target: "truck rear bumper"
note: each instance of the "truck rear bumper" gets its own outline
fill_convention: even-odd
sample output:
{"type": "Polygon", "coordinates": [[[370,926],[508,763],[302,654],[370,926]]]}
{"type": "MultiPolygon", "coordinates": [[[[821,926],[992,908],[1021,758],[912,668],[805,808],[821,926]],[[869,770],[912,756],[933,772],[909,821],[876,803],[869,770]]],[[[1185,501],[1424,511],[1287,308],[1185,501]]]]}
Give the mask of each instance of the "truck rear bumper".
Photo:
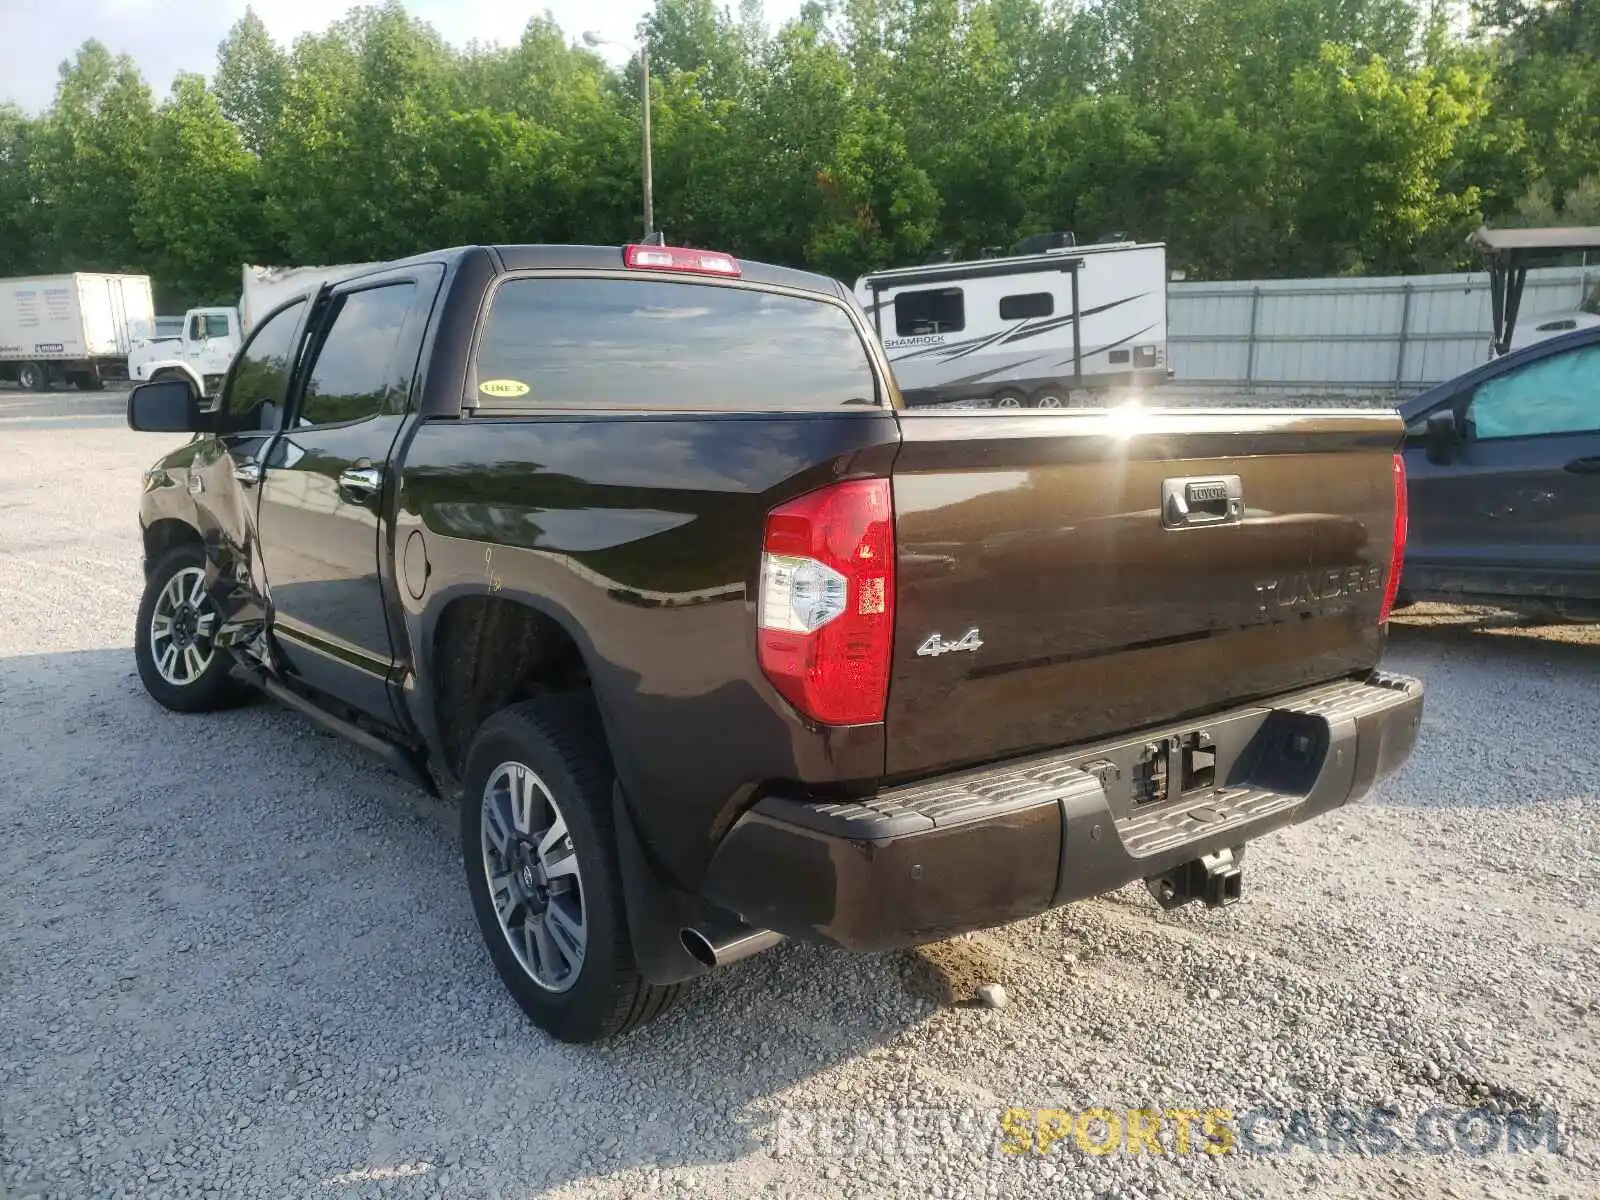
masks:
{"type": "Polygon", "coordinates": [[[1404,761],[1414,745],[1422,708],[1423,686],[1414,679],[1376,673],[1365,679],[1335,682],[1135,738],[1052,752],[884,790],[872,796],[836,803],[771,794],[741,816],[719,845],[701,889],[705,897],[758,927],[861,951],[891,949],[999,924],[1148,878],[1355,800],[1404,761]]]}

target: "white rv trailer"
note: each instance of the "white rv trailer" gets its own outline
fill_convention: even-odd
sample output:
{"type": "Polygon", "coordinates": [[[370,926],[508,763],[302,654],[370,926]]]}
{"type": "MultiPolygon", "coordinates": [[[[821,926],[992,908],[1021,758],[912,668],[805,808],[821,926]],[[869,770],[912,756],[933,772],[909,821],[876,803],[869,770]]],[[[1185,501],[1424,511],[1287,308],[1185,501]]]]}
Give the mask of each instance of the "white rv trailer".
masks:
{"type": "Polygon", "coordinates": [[[858,279],[854,293],[879,334],[903,395],[913,405],[987,399],[997,407],[1065,407],[1073,392],[1148,387],[1168,379],[1166,347],[1167,270],[1164,244],[1110,242],[1056,247],[1039,253],[961,262],[943,262],[877,272],[858,279]]]}

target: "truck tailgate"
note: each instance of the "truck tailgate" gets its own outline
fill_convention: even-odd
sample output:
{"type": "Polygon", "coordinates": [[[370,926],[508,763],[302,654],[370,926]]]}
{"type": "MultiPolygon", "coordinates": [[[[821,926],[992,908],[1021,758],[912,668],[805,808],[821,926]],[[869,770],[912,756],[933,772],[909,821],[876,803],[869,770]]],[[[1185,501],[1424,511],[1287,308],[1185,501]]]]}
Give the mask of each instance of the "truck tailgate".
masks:
{"type": "Polygon", "coordinates": [[[893,473],[898,595],[891,682],[886,713],[888,771],[897,776],[1072,743],[1220,710],[1236,703],[1374,667],[1386,636],[1379,619],[1392,550],[1395,502],[1394,457],[1403,429],[1394,413],[1124,410],[1033,415],[938,411],[901,413],[903,441],[893,473]]]}

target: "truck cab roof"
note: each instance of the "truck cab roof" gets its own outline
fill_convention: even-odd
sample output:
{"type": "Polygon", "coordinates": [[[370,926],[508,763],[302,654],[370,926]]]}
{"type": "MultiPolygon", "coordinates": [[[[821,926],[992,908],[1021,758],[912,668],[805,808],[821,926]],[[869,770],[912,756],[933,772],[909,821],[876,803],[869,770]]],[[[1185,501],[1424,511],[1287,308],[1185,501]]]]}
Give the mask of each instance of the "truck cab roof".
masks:
{"type": "MultiPolygon", "coordinates": [[[[428,262],[450,265],[476,254],[487,254],[501,273],[537,270],[615,270],[624,268],[622,246],[545,244],[499,244],[458,246],[376,265],[353,278],[404,265],[428,262]]],[[[821,274],[734,257],[740,268],[739,279],[745,282],[847,298],[850,294],[841,282],[821,274]]]]}

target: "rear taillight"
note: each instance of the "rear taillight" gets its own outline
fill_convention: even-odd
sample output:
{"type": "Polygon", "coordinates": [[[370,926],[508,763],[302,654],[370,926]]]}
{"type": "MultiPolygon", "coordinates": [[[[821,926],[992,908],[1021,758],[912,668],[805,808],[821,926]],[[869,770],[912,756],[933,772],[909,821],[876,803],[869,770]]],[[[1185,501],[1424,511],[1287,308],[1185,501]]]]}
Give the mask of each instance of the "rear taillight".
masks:
{"type": "Polygon", "coordinates": [[[882,721],[889,679],[894,613],[894,550],[892,497],[888,479],[846,481],[804,495],[769,512],[765,525],[757,617],[758,655],[761,669],[777,690],[805,716],[824,724],[848,725],[882,721]]]}
{"type": "Polygon", "coordinates": [[[727,253],[654,245],[630,244],[624,246],[624,263],[627,268],[705,274],[736,278],[741,275],[741,268],[737,260],[727,253]]]}
{"type": "Polygon", "coordinates": [[[1397,595],[1402,573],[1404,554],[1408,533],[1408,511],[1406,470],[1403,455],[1394,454],[1392,471],[1394,495],[1394,513],[1391,552],[1386,586],[1380,616],[1380,623],[1385,623],[1389,620],[1397,595]]]}

